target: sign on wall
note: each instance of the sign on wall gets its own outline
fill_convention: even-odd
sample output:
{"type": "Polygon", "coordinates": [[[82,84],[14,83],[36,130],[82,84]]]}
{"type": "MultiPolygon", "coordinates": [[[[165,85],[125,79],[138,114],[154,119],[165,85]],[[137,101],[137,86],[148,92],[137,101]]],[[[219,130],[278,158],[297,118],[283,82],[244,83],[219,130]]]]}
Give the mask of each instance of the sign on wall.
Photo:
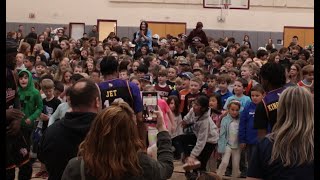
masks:
{"type": "Polygon", "coordinates": [[[85,23],[69,23],[70,37],[77,40],[77,39],[81,39],[83,36],[84,31],[85,33],[85,23]]]}

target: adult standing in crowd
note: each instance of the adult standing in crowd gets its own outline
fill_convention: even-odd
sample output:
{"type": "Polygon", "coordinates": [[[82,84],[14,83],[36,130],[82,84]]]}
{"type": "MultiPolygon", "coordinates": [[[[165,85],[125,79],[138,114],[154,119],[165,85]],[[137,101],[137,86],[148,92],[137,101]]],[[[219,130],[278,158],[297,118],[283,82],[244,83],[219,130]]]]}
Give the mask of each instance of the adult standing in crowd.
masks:
{"type": "Polygon", "coordinates": [[[92,81],[88,79],[80,79],[71,87],[70,92],[70,103],[72,111],[66,113],[64,118],[54,123],[46,129],[46,131],[43,135],[40,145],[38,155],[39,160],[46,165],[47,170],[49,174],[49,180],[60,180],[64,170],[69,160],[77,155],[78,147],[85,137],[86,136],[92,122],[95,117],[97,112],[101,109],[100,94],[99,89],[96,84],[92,81]]]}
{"type": "Polygon", "coordinates": [[[275,44],[273,42],[272,38],[269,38],[266,44],[265,43],[265,47],[266,49],[268,45],[272,47],[274,49],[275,48],[275,44]]]}
{"type": "Polygon", "coordinates": [[[17,32],[21,33],[21,37],[23,40],[24,36],[24,26],[20,24],[18,27],[18,28],[17,32]]]}
{"type": "Polygon", "coordinates": [[[98,114],[90,129],[88,135],[80,145],[78,156],[70,160],[66,168],[62,177],[62,180],[78,180],[83,178],[88,179],[124,179],[128,180],[141,179],[149,179],[160,180],[169,179],[173,172],[173,154],[171,148],[171,138],[165,126],[161,110],[155,112],[157,116],[157,121],[156,128],[158,129],[157,140],[157,145],[158,149],[156,161],[144,152],[144,147],[139,138],[138,132],[136,128],[136,121],[134,112],[127,103],[119,101],[121,102],[114,102],[107,108],[98,114]]]}
{"type": "Polygon", "coordinates": [[[141,48],[143,45],[147,45],[148,46],[150,51],[153,51],[152,44],[152,33],[150,29],[148,29],[148,23],[146,21],[142,21],[140,24],[140,28],[139,31],[136,32],[135,40],[134,40],[136,43],[136,52],[141,49],[141,48]]]}
{"type": "Polygon", "coordinates": [[[312,96],[310,92],[304,88],[296,86],[292,86],[283,91],[279,100],[279,106],[277,114],[277,121],[274,126],[272,132],[259,142],[252,156],[248,172],[248,180],[259,180],[266,179],[264,180],[285,179],[295,179],[314,180],[314,104],[312,96]]]}
{"type": "MultiPolygon", "coordinates": [[[[35,27],[31,27],[30,32],[29,34],[33,34],[36,35],[37,38],[39,36],[37,35],[35,27]]],[[[36,37],[35,39],[37,39],[36,37]]]]}
{"type": "Polygon", "coordinates": [[[299,44],[299,40],[298,35],[297,37],[296,35],[292,37],[292,40],[289,46],[288,45],[288,49],[289,49],[294,46],[297,46],[301,49],[299,51],[303,49],[299,44]]]}
{"type": "Polygon", "coordinates": [[[284,86],[286,82],[285,71],[284,67],[282,65],[275,63],[271,63],[269,62],[261,67],[260,73],[261,79],[261,83],[263,87],[267,93],[265,97],[263,98],[262,102],[257,105],[255,113],[254,122],[254,126],[258,131],[258,136],[260,139],[270,132],[277,120],[277,113],[278,103],[279,97],[281,93],[285,88],[284,86]]]}
{"type": "Polygon", "coordinates": [[[16,39],[17,39],[17,33],[13,31],[7,33],[6,43],[6,47],[8,50],[8,48],[12,51],[12,50],[14,51],[13,52],[17,52],[18,46],[19,45],[16,39]],[[14,50],[13,49],[15,48],[15,50],[14,50]]]}
{"type": "Polygon", "coordinates": [[[119,79],[119,72],[118,68],[119,64],[117,60],[114,56],[105,56],[100,63],[100,69],[101,73],[104,77],[104,82],[99,83],[99,87],[101,92],[102,107],[104,108],[107,107],[116,99],[120,98],[127,102],[134,111],[136,115],[137,120],[137,124],[140,138],[145,142],[147,134],[146,133],[146,128],[142,120],[142,112],[143,108],[141,96],[139,88],[135,83],[129,82],[125,80],[119,79]]]}
{"type": "Polygon", "coordinates": [[[185,42],[185,46],[187,49],[189,45],[192,53],[196,53],[198,52],[197,47],[201,46],[202,45],[209,46],[208,39],[205,32],[201,29],[203,28],[203,23],[201,22],[197,22],[196,28],[191,31],[187,38],[185,42]]]}
{"type": "Polygon", "coordinates": [[[244,36],[242,44],[247,46],[247,47],[251,49],[252,48],[250,40],[248,35],[244,35],[244,36]]]}
{"type": "Polygon", "coordinates": [[[91,32],[89,32],[88,36],[90,37],[88,38],[95,37],[98,41],[99,39],[99,34],[97,30],[97,26],[95,24],[92,28],[91,32]]]}
{"type": "Polygon", "coordinates": [[[10,46],[12,45],[6,47],[6,108],[6,122],[5,120],[6,128],[6,180],[15,180],[15,168],[19,167],[20,171],[19,172],[19,179],[30,178],[32,171],[25,171],[22,166],[27,163],[29,163],[29,156],[26,149],[28,148],[24,142],[22,135],[20,131],[20,124],[21,119],[25,116],[23,112],[20,111],[19,97],[17,93],[18,88],[16,82],[16,72],[14,71],[17,51],[17,46],[10,46]]]}

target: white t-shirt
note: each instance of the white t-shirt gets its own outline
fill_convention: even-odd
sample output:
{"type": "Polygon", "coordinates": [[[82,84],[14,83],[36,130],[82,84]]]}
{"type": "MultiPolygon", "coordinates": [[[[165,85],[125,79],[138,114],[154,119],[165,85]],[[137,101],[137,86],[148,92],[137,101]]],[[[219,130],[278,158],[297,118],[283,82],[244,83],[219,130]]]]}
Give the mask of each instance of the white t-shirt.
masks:
{"type": "Polygon", "coordinates": [[[237,149],[239,147],[238,140],[239,124],[239,120],[232,120],[229,126],[228,146],[232,149],[237,149]]]}

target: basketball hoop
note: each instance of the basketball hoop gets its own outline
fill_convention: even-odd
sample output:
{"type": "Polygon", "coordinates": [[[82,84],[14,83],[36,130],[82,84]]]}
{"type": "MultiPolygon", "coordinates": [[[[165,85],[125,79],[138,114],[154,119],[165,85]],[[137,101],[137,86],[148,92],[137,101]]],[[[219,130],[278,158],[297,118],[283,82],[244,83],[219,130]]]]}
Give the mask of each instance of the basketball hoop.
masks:
{"type": "Polygon", "coordinates": [[[221,6],[220,12],[220,16],[218,16],[218,22],[225,22],[225,19],[228,14],[228,10],[229,10],[231,4],[231,0],[221,0],[220,3],[220,8],[221,6]]]}
{"type": "Polygon", "coordinates": [[[223,4],[224,8],[225,9],[229,9],[229,6],[232,4],[223,4]]]}
{"type": "Polygon", "coordinates": [[[224,9],[225,15],[228,15],[228,11],[231,4],[223,4],[222,9],[224,9]]]}
{"type": "Polygon", "coordinates": [[[221,8],[224,9],[226,16],[228,14],[228,10],[229,10],[231,4],[231,0],[222,0],[222,4],[221,2],[222,6],[221,8]]]}

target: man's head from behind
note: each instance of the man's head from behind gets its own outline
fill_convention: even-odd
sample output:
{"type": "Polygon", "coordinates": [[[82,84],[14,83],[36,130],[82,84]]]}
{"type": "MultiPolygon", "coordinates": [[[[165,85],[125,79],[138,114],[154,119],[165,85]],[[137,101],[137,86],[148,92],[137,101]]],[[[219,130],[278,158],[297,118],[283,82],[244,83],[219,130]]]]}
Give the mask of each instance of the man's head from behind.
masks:
{"type": "Polygon", "coordinates": [[[118,68],[119,64],[117,60],[114,56],[108,56],[104,57],[100,63],[100,70],[103,76],[110,75],[111,75],[118,72],[118,68]]]}
{"type": "Polygon", "coordinates": [[[267,92],[274,89],[282,87],[285,84],[286,80],[285,74],[285,70],[283,66],[277,63],[268,62],[262,66],[260,71],[261,83],[263,86],[263,87],[267,92]]]}
{"type": "Polygon", "coordinates": [[[98,87],[92,80],[83,78],[79,80],[71,87],[70,92],[70,98],[72,110],[75,112],[92,112],[97,113],[98,111],[101,107],[100,92],[98,87]]]}

